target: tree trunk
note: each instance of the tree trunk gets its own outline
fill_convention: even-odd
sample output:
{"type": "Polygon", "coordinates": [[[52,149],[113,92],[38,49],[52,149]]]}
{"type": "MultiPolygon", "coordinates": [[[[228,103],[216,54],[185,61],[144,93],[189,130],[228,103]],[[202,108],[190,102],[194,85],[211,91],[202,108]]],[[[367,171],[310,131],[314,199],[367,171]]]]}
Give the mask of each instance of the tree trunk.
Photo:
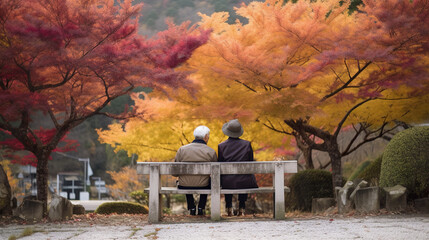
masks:
{"type": "Polygon", "coordinates": [[[47,213],[48,191],[48,160],[51,152],[44,149],[41,154],[37,154],[36,156],[38,160],[37,163],[36,175],[37,183],[37,198],[38,200],[43,202],[43,217],[47,217],[47,213]]]}
{"type": "Polygon", "coordinates": [[[299,134],[295,133],[294,135],[298,147],[302,153],[305,160],[306,165],[306,169],[314,169],[314,166],[312,156],[312,148],[307,144],[305,142],[299,134]]]}
{"type": "Polygon", "coordinates": [[[294,130],[294,135],[296,138],[297,144],[300,149],[305,156],[306,153],[308,158],[312,163],[311,154],[311,150],[313,149],[329,153],[332,169],[332,178],[333,190],[335,194],[335,187],[342,186],[342,167],[341,160],[342,156],[339,147],[338,143],[337,136],[339,132],[332,134],[319,128],[310,125],[304,120],[298,119],[300,120],[284,120],[285,123],[294,130]],[[310,136],[314,136],[324,141],[322,143],[316,143],[315,138],[310,136]]]}
{"type": "Polygon", "coordinates": [[[306,169],[314,169],[314,166],[312,156],[312,149],[310,147],[306,147],[304,148],[300,148],[300,149],[303,154],[306,164],[306,169]]]}
{"type": "Polygon", "coordinates": [[[343,182],[342,173],[342,169],[341,154],[339,150],[338,144],[336,142],[329,142],[328,145],[328,153],[330,157],[331,161],[332,171],[332,175],[333,189],[335,193],[335,187],[341,187],[343,182]]]}

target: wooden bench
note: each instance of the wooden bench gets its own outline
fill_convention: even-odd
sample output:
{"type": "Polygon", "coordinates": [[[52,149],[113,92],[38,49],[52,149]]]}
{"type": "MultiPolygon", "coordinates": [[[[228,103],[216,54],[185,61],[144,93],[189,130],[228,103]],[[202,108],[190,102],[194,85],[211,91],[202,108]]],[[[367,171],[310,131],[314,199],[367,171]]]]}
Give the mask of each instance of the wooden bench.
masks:
{"type": "Polygon", "coordinates": [[[289,161],[277,161],[255,162],[208,162],[210,163],[191,162],[137,162],[137,174],[149,174],[149,222],[155,223],[160,221],[161,213],[161,194],[211,194],[211,219],[216,221],[220,219],[221,202],[220,197],[221,194],[258,193],[274,193],[275,197],[274,202],[274,219],[285,219],[285,213],[284,192],[289,190],[284,185],[284,173],[297,173],[297,160],[289,161]],[[249,189],[221,189],[220,184],[220,174],[255,174],[257,173],[268,174],[274,174],[273,179],[273,187],[264,187],[249,189]],[[180,175],[182,174],[202,174],[211,176],[211,189],[182,189],[161,187],[160,175],[180,175]]]}

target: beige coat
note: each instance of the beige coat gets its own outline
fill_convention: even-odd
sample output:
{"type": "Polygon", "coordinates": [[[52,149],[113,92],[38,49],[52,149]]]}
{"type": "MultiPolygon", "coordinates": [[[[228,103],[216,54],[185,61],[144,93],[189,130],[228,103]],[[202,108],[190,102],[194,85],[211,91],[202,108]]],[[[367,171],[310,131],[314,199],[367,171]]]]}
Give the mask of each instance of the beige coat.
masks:
{"type": "MultiPolygon", "coordinates": [[[[216,162],[217,160],[216,152],[211,148],[205,144],[201,143],[191,143],[181,147],[176,153],[175,162],[216,162]]],[[[203,187],[208,185],[210,176],[208,175],[179,175],[179,185],[189,187],[203,187]]]]}

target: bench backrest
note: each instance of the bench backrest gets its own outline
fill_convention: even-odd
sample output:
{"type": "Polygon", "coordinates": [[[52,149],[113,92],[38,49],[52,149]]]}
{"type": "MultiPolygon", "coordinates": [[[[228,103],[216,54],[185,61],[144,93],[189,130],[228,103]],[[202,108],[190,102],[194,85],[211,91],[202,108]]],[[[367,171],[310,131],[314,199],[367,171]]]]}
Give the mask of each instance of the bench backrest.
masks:
{"type": "Polygon", "coordinates": [[[211,174],[213,165],[219,166],[221,174],[243,174],[266,173],[275,173],[275,167],[277,163],[283,165],[284,173],[297,173],[297,160],[288,160],[290,161],[285,161],[245,162],[207,162],[203,163],[197,162],[137,162],[137,174],[150,174],[150,167],[155,166],[159,167],[159,174],[164,175],[196,174],[211,174]]]}

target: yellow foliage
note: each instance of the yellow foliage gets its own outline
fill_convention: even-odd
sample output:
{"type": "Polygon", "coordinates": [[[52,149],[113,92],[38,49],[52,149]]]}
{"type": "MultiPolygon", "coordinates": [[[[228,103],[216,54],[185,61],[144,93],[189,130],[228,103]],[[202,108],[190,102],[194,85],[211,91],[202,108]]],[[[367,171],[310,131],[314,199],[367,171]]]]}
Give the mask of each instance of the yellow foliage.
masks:
{"type": "MultiPolygon", "coordinates": [[[[181,103],[159,98],[149,98],[150,93],[144,100],[140,99],[136,101],[136,107],[142,111],[140,117],[132,119],[124,124],[117,123],[111,124],[107,130],[97,129],[100,142],[108,144],[115,148],[115,151],[124,150],[130,155],[134,154],[138,155],[138,161],[172,161],[178,149],[194,140],[193,132],[196,127],[200,125],[204,125],[210,128],[210,138],[208,145],[217,151],[217,145],[228,138],[226,137],[221,130],[224,123],[230,120],[226,114],[222,120],[219,116],[214,117],[207,113],[207,109],[203,109],[204,105],[200,107],[194,107],[181,103]],[[206,114],[197,117],[201,113],[206,114]]],[[[273,160],[276,154],[274,149],[283,148],[284,134],[276,133],[264,126],[259,122],[249,121],[242,117],[241,121],[245,130],[242,138],[251,141],[255,154],[255,158],[262,161],[273,160]]]]}
{"type": "Polygon", "coordinates": [[[13,175],[11,167],[11,163],[10,160],[3,160],[2,159],[1,164],[7,176],[11,190],[12,194],[15,195],[21,192],[18,185],[19,183],[19,179],[15,178],[13,175]]]}
{"type": "Polygon", "coordinates": [[[106,185],[109,189],[111,194],[115,199],[124,200],[130,199],[129,194],[134,191],[142,191],[144,186],[142,182],[139,180],[136,169],[127,166],[122,169],[118,172],[111,171],[107,171],[108,174],[110,174],[115,183],[112,185],[106,185]]]}

